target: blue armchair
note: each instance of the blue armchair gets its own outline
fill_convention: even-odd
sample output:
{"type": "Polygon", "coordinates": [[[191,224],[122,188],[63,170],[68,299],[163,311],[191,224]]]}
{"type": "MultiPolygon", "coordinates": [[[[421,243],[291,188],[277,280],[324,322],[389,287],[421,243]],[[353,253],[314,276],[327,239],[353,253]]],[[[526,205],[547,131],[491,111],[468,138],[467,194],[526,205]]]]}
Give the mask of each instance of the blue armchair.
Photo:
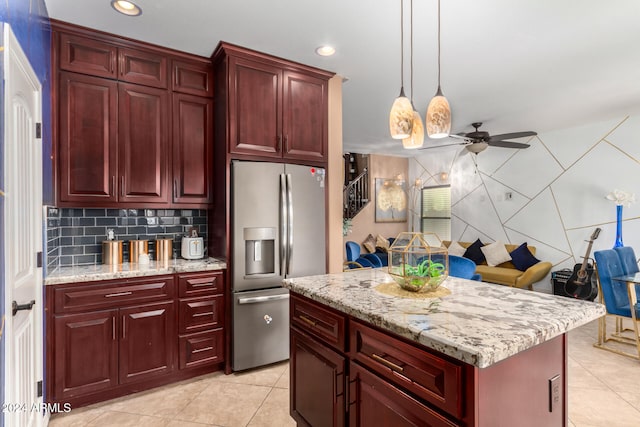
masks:
{"type": "Polygon", "coordinates": [[[358,265],[362,267],[377,268],[383,266],[382,262],[379,257],[374,254],[361,254],[360,246],[358,243],[351,241],[347,241],[345,245],[346,253],[346,260],[345,267],[352,268],[359,268],[358,265]]]}
{"type": "MultiPolygon", "coordinates": [[[[617,250],[610,249],[593,252],[596,262],[596,270],[600,291],[600,302],[605,304],[607,313],[599,322],[599,330],[597,343],[593,346],[640,360],[640,340],[639,336],[640,306],[637,299],[637,288],[630,284],[612,279],[626,275],[625,266],[617,250]],[[636,353],[630,353],[608,345],[608,341],[613,341],[635,345],[636,353]],[[606,322],[608,316],[614,317],[616,322],[615,332],[608,336],[606,322]],[[625,319],[630,319],[633,323],[633,329],[624,329],[621,321],[625,319]]],[[[623,251],[624,259],[629,251],[623,251]]],[[[626,265],[627,269],[633,266],[626,265]]]]}
{"type": "Polygon", "coordinates": [[[471,260],[467,258],[462,257],[453,255],[449,255],[449,275],[456,277],[473,280],[480,281],[482,280],[481,275],[475,272],[476,268],[476,264],[471,260]]]}

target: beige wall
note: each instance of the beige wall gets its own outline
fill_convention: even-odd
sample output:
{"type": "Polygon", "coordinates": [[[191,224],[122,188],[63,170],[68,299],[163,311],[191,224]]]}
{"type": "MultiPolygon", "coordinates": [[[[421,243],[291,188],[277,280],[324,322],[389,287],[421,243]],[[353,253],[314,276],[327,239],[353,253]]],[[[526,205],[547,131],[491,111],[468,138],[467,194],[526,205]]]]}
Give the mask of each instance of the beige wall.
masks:
{"type": "Polygon", "coordinates": [[[401,174],[406,181],[408,178],[408,166],[409,162],[407,158],[376,155],[369,155],[370,202],[353,220],[352,232],[343,238],[342,251],[342,261],[346,259],[344,244],[347,241],[354,241],[361,244],[370,233],[375,237],[378,233],[387,238],[396,236],[401,232],[408,230],[408,222],[394,223],[375,223],[375,178],[394,178],[401,174]]]}
{"type": "Polygon", "coordinates": [[[329,82],[329,108],[328,125],[329,131],[327,183],[327,227],[328,273],[342,272],[342,254],[343,250],[342,231],[342,199],[343,177],[344,171],[342,153],[342,77],[336,75],[329,82]]]}

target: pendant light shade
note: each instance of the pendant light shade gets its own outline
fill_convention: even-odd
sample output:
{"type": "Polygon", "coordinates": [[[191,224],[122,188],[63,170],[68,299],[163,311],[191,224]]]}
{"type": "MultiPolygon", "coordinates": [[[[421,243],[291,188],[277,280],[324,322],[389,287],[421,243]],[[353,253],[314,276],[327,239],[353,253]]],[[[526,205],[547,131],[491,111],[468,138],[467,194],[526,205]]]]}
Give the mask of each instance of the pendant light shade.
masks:
{"type": "Polygon", "coordinates": [[[413,109],[410,100],[404,95],[404,88],[401,88],[400,95],[395,99],[390,113],[389,122],[390,132],[393,139],[403,139],[408,138],[411,134],[413,119],[413,109]]]}
{"type": "Polygon", "coordinates": [[[394,139],[404,139],[409,137],[411,133],[413,118],[413,108],[410,100],[405,96],[403,80],[404,74],[403,51],[404,44],[403,39],[404,32],[403,25],[404,18],[403,7],[404,0],[401,0],[401,15],[400,13],[401,23],[400,27],[401,31],[401,87],[399,96],[395,100],[390,111],[389,122],[389,126],[391,137],[394,139]]]}
{"type": "Polygon", "coordinates": [[[430,102],[427,110],[426,119],[426,126],[428,137],[436,139],[447,137],[450,133],[451,125],[451,112],[449,104],[447,100],[442,93],[440,84],[441,64],[440,58],[441,54],[440,49],[440,0],[438,0],[438,87],[435,95],[430,102]]]}
{"type": "Polygon", "coordinates": [[[446,137],[450,134],[451,126],[451,113],[449,104],[446,98],[442,94],[439,86],[438,91],[429,103],[426,116],[426,123],[427,133],[430,138],[437,139],[446,137]]]}
{"type": "Polygon", "coordinates": [[[416,149],[422,147],[424,142],[424,129],[422,119],[420,114],[414,109],[413,112],[413,118],[411,136],[402,140],[403,146],[406,149],[416,149]]]}

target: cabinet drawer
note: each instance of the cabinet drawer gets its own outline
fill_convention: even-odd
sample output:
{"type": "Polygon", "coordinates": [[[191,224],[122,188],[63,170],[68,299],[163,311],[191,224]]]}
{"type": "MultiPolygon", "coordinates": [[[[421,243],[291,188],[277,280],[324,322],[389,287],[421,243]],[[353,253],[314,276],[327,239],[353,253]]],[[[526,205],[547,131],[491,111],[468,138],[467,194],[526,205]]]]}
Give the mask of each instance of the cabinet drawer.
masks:
{"type": "Polygon", "coordinates": [[[417,396],[433,404],[458,418],[462,417],[464,394],[462,384],[463,366],[437,356],[431,353],[368,327],[358,322],[350,320],[350,356],[392,382],[417,396]]]}
{"type": "Polygon", "coordinates": [[[148,279],[142,279],[121,281],[80,283],[72,285],[63,285],[54,289],[55,313],[84,311],[119,306],[124,304],[159,301],[174,298],[173,276],[159,276],[148,279]]]}
{"type": "Polygon", "coordinates": [[[210,364],[216,364],[224,361],[224,332],[221,328],[214,331],[192,334],[185,336],[180,336],[179,341],[180,352],[179,359],[179,365],[180,369],[190,368],[210,364]]]}
{"type": "Polygon", "coordinates": [[[224,300],[223,296],[210,296],[187,300],[180,300],[179,317],[179,330],[182,334],[202,331],[222,327],[224,320],[224,300]]]}
{"type": "Polygon", "coordinates": [[[206,295],[211,295],[223,293],[224,288],[223,286],[224,282],[222,272],[217,272],[215,273],[208,273],[204,274],[200,273],[192,274],[182,274],[178,275],[179,297],[192,297],[206,295]]]}
{"type": "Polygon", "coordinates": [[[338,313],[319,306],[312,302],[291,294],[291,323],[302,330],[320,339],[335,348],[341,351],[345,351],[345,333],[346,317],[338,313]]]}

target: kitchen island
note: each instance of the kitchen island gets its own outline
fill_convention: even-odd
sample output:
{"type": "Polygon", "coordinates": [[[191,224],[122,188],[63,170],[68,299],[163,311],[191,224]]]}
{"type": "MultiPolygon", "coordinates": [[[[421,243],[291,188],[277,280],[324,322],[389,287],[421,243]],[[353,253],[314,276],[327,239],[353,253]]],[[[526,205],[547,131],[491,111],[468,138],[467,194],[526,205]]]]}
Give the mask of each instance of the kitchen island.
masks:
{"type": "Polygon", "coordinates": [[[604,307],[600,304],[486,283],[449,277],[438,290],[439,296],[393,292],[395,285],[385,269],[369,269],[342,273],[284,280],[291,293],[291,415],[302,425],[362,425],[563,426],[567,425],[567,332],[605,314],[604,307]]]}

